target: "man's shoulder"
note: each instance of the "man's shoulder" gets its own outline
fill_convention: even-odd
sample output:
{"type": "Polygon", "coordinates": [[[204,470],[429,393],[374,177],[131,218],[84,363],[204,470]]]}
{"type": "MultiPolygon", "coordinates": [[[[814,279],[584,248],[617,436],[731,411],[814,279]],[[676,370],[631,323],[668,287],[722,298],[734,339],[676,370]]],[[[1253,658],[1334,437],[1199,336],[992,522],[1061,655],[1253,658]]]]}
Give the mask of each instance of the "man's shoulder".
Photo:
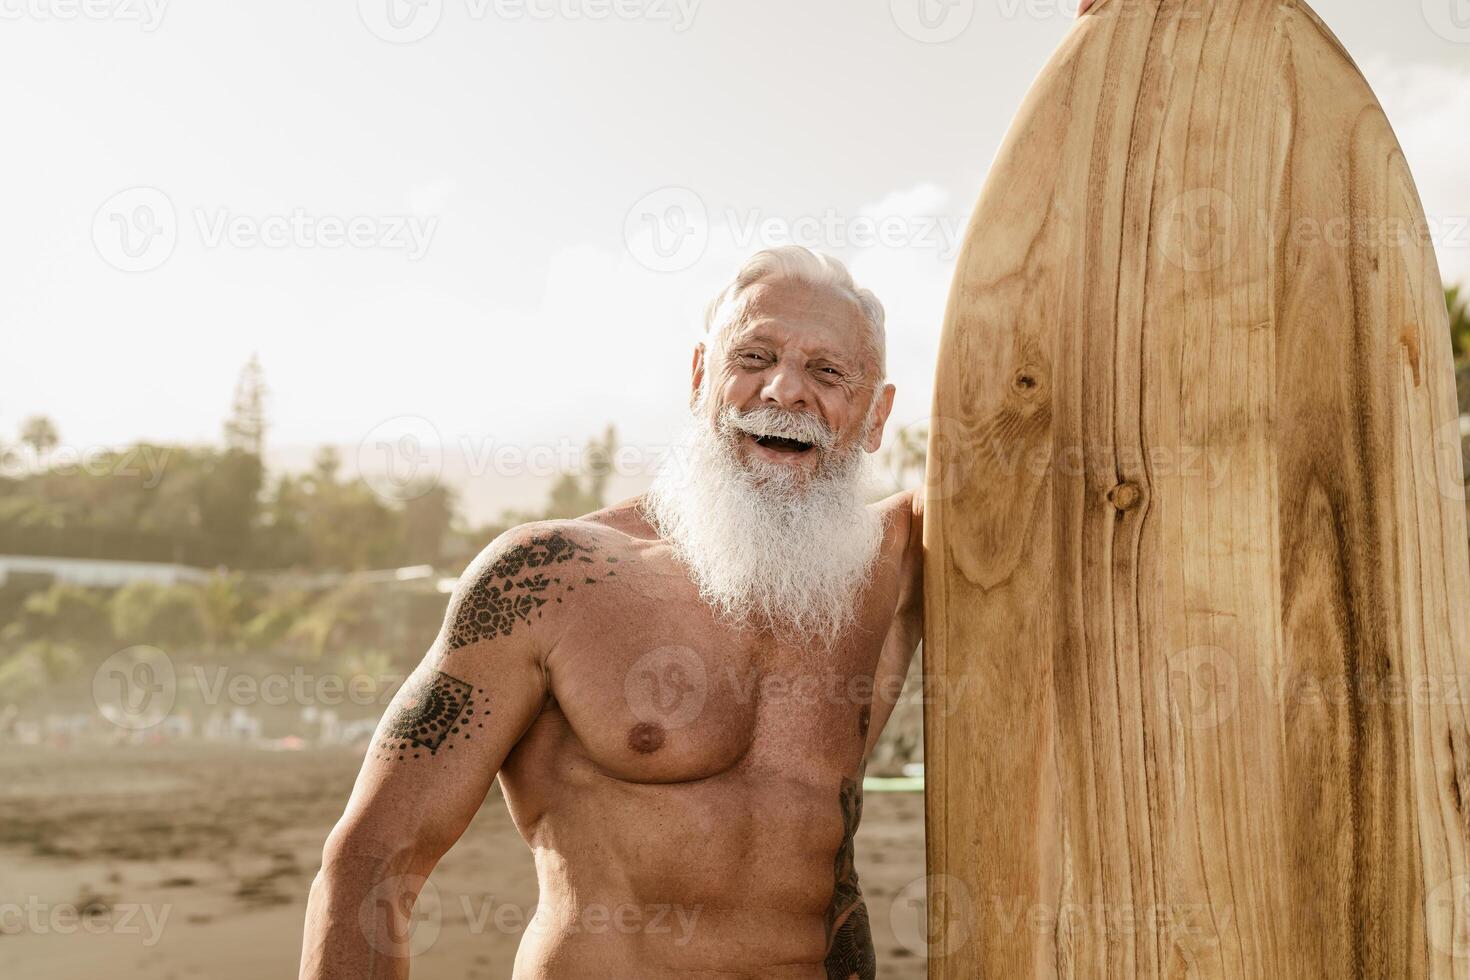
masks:
{"type": "Polygon", "coordinates": [[[914,490],[903,490],[875,503],[870,506],[883,515],[891,532],[897,533],[906,540],[916,541],[922,538],[923,504],[923,492],[914,490]]]}
{"type": "Polygon", "coordinates": [[[448,646],[451,650],[492,639],[539,633],[544,624],[557,632],[565,625],[566,614],[576,607],[579,588],[615,582],[619,564],[629,553],[629,539],[621,531],[584,519],[534,521],[510,528],[493,540],[465,570],[454,590],[449,617],[448,646]]]}
{"type": "Polygon", "coordinates": [[[508,529],[488,544],[466,570],[460,585],[488,580],[512,579],[526,571],[547,570],[591,563],[617,557],[633,544],[633,539],[624,531],[590,517],[532,521],[508,529]]]}

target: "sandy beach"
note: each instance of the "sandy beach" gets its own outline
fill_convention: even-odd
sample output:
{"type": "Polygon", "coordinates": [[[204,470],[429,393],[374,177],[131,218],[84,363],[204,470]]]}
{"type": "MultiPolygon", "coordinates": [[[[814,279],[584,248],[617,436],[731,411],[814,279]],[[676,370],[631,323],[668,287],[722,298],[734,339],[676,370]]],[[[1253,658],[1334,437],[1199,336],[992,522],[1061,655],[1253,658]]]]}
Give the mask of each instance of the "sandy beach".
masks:
{"type": "MultiPolygon", "coordinates": [[[[0,759],[0,976],[38,980],[255,980],[295,976],[307,888],[319,865],[321,844],[345,801],[361,756],[349,751],[268,752],[255,749],[173,745],[156,747],[14,748],[0,759]]],[[[414,932],[415,977],[506,978],[537,895],[532,861],[495,792],[431,879],[436,901],[422,901],[414,932]]],[[[857,861],[867,895],[883,979],[917,980],[925,974],[920,924],[923,865],[923,801],[919,793],[868,793],[857,861]]]]}

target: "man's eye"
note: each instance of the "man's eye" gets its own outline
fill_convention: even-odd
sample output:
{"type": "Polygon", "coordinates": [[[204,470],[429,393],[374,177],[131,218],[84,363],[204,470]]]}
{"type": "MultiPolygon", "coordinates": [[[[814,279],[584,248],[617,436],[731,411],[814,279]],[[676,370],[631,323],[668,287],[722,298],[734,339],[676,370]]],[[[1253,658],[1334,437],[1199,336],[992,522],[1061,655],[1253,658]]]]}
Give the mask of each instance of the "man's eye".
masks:
{"type": "Polygon", "coordinates": [[[831,367],[825,367],[820,369],[821,373],[834,377],[839,377],[841,372],[836,369],[831,367]]]}

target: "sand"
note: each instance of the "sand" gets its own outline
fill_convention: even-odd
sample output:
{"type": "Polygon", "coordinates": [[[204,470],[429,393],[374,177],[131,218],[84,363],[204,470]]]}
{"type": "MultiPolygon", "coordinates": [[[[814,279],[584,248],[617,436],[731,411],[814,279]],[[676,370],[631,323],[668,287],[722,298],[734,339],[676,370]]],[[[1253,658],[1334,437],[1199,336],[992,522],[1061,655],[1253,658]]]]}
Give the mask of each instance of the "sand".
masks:
{"type": "MultiPolygon", "coordinates": [[[[266,752],[255,749],[175,746],[49,749],[11,747],[0,762],[0,977],[42,980],[105,977],[114,980],[252,980],[296,976],[306,891],[318,865],[323,840],[345,801],[361,756],[349,751],[266,752]]],[[[533,863],[494,792],[470,828],[432,877],[438,910],[421,916],[415,934],[415,977],[509,978],[515,950],[536,899],[533,863]]],[[[924,976],[920,895],[923,875],[922,796],[915,793],[869,793],[858,845],[858,864],[870,909],[883,979],[916,980],[924,976]]]]}

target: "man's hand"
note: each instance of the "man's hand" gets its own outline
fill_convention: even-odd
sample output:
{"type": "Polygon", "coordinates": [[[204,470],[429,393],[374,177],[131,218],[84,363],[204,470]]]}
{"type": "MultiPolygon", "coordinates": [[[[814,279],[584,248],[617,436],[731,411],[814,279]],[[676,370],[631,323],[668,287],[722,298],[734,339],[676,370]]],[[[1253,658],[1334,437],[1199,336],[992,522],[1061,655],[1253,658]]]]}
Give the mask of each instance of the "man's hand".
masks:
{"type": "Polygon", "coordinates": [[[1087,13],[1095,4],[1098,0],[1081,0],[1078,12],[1079,17],[1087,13]]]}

